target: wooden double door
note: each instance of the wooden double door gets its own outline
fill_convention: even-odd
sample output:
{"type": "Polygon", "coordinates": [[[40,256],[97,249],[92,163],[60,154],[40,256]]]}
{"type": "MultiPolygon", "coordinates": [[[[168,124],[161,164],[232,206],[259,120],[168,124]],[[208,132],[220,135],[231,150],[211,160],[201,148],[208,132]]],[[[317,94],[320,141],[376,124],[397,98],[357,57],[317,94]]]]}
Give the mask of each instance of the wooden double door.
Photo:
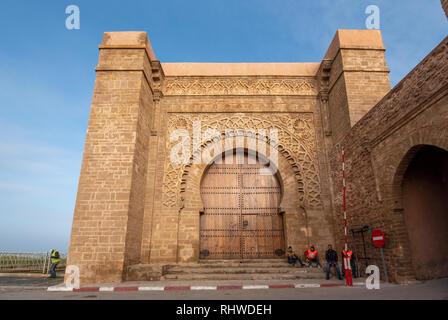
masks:
{"type": "Polygon", "coordinates": [[[283,218],[279,211],[279,205],[281,198],[281,190],[279,182],[275,174],[270,175],[260,174],[260,168],[265,167],[255,156],[250,158],[246,153],[243,157],[243,164],[237,164],[235,153],[232,157],[232,164],[228,164],[224,159],[220,164],[216,163],[212,164],[205,173],[201,183],[201,195],[204,207],[200,220],[200,259],[239,259],[280,258],[285,256],[283,218]]]}

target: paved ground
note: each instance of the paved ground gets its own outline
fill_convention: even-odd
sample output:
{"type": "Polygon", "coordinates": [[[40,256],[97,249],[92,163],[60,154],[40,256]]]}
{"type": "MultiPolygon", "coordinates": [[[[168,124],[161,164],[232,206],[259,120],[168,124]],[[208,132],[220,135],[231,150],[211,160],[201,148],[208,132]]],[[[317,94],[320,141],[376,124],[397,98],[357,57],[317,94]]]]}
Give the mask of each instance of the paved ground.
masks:
{"type": "MultiPolygon", "coordinates": [[[[46,286],[43,282],[33,287],[0,284],[0,300],[19,299],[37,299],[92,300],[119,299],[131,300],[138,299],[164,300],[225,300],[229,299],[240,300],[274,300],[278,299],[287,300],[322,299],[371,299],[375,300],[430,299],[441,299],[448,300],[448,278],[405,285],[382,284],[380,290],[369,290],[362,286],[356,286],[352,288],[342,287],[287,289],[272,289],[205,291],[162,291],[152,292],[148,291],[118,292],[46,292],[46,286]]],[[[155,285],[155,282],[133,282],[132,285],[155,285]]],[[[16,284],[24,280],[10,279],[8,284],[16,284]]],[[[5,283],[4,277],[0,277],[0,282],[5,283]]],[[[163,285],[169,285],[168,281],[164,281],[163,285]]],[[[187,285],[196,285],[189,281],[187,285]]],[[[261,282],[250,282],[250,284],[256,284],[261,282]]],[[[187,283],[175,282],[180,285],[187,283]]],[[[202,286],[207,284],[201,281],[202,286]]],[[[130,285],[128,282],[123,285],[130,285]]],[[[229,284],[227,282],[221,284],[229,284]]]]}
{"type": "Polygon", "coordinates": [[[242,285],[247,284],[251,285],[268,284],[280,284],[303,283],[323,283],[344,284],[346,280],[338,280],[335,278],[330,279],[332,280],[327,281],[323,279],[308,279],[286,280],[221,280],[217,281],[203,280],[174,280],[152,281],[128,281],[120,283],[112,283],[90,284],[85,286],[92,287],[99,287],[119,286],[126,287],[155,286],[153,287],[162,286],[199,286],[222,285],[242,285]]]}
{"type": "Polygon", "coordinates": [[[49,279],[47,275],[43,276],[39,275],[37,276],[0,276],[0,291],[2,287],[19,287],[17,288],[26,287],[40,287],[45,288],[59,284],[63,282],[63,277],[59,277],[55,279],[49,279]]]}

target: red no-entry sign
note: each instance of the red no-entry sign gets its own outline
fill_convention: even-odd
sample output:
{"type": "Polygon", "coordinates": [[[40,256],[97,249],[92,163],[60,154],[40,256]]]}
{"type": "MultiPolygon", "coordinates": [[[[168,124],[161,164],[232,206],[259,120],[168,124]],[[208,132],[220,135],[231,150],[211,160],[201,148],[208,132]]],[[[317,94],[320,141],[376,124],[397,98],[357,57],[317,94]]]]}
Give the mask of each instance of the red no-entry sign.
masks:
{"type": "Polygon", "coordinates": [[[377,229],[372,231],[372,241],[375,247],[381,248],[382,247],[385,245],[385,238],[384,234],[381,230],[377,229]]]}

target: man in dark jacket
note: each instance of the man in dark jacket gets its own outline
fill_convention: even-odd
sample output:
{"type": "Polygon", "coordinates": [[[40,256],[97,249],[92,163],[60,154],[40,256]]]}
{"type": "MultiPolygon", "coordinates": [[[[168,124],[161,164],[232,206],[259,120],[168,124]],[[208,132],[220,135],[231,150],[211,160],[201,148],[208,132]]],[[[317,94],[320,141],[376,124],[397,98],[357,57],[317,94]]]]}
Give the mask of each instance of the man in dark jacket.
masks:
{"type": "Polygon", "coordinates": [[[336,251],[332,249],[332,245],[330,243],[328,246],[328,249],[325,254],[326,259],[327,263],[326,275],[326,279],[329,280],[330,270],[331,266],[333,265],[336,269],[338,276],[339,280],[343,280],[342,279],[338,265],[338,255],[336,251]]]}

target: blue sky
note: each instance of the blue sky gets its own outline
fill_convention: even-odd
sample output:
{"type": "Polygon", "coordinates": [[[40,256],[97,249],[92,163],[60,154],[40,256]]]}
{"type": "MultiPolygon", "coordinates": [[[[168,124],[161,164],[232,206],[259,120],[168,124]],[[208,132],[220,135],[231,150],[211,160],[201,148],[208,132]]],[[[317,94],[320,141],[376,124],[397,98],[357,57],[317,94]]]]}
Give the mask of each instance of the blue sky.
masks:
{"type": "Polygon", "coordinates": [[[403,1],[323,0],[316,1],[282,0],[257,0],[103,1],[40,1],[2,0],[0,12],[0,251],[45,251],[53,247],[67,251],[86,131],[95,78],[94,68],[98,59],[98,48],[104,31],[147,31],[157,58],[163,62],[320,62],[337,29],[365,29],[365,8],[371,4],[378,5],[381,11],[381,26],[392,85],[396,84],[448,34],[448,23],[438,0],[403,1]],[[68,31],[65,27],[65,8],[72,4],[79,5],[81,16],[81,29],[68,31]]]}

